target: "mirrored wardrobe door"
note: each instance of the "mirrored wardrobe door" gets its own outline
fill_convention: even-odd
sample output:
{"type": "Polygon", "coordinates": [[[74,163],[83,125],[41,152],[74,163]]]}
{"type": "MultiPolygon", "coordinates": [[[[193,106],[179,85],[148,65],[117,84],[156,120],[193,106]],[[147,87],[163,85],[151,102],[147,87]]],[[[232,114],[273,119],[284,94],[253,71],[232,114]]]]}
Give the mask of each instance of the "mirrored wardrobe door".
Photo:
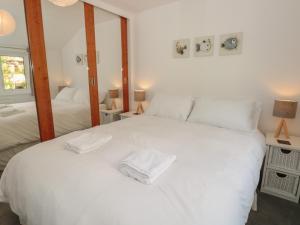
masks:
{"type": "Polygon", "coordinates": [[[85,129],[91,127],[91,118],[89,90],[88,73],[87,52],[86,31],[85,26],[84,3],[80,1],[73,5],[66,7],[61,7],[54,4],[47,0],[42,0],[43,23],[44,29],[49,80],[50,84],[52,108],[53,113],[55,133],[56,137],[73,131],[85,129]]]}
{"type": "Polygon", "coordinates": [[[100,111],[102,124],[109,123],[114,121],[120,119],[120,115],[123,111],[122,70],[122,60],[121,37],[120,17],[116,15],[96,7],[95,8],[95,35],[96,43],[97,65],[98,90],[100,98],[100,111]]]}
{"type": "Polygon", "coordinates": [[[33,74],[31,70],[31,58],[28,41],[26,22],[23,1],[19,0],[1,0],[0,5],[0,174],[10,159],[19,152],[39,142],[40,138],[33,83],[33,74]]]}

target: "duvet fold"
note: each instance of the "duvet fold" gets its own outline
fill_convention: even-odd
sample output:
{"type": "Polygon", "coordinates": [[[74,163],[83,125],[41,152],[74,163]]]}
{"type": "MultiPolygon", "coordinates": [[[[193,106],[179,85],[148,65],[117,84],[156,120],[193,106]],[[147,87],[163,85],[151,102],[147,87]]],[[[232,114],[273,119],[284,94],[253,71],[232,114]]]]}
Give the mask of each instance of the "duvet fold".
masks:
{"type": "Polygon", "coordinates": [[[121,161],[119,168],[121,173],[138,181],[144,184],[151,184],[162,174],[167,170],[176,159],[176,156],[167,154],[154,150],[143,150],[130,153],[128,157],[121,161]]]}

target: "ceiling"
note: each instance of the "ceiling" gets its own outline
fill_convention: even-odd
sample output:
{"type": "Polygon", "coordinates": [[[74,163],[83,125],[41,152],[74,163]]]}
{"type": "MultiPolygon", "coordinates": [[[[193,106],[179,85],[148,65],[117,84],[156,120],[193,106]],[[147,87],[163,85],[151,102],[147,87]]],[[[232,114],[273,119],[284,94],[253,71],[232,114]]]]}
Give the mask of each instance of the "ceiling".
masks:
{"type": "MultiPolygon", "coordinates": [[[[84,7],[82,2],[79,2],[74,5],[70,7],[59,7],[54,5],[47,0],[42,0],[42,7],[45,42],[47,49],[60,49],[79,31],[84,28],[84,7]]],[[[16,29],[14,33],[8,36],[0,37],[0,46],[15,47],[21,47],[26,48],[28,45],[26,25],[25,18],[24,7],[22,1],[18,0],[0,0],[1,2],[0,8],[6,10],[12,14],[16,21],[16,29]]],[[[95,13],[95,22],[96,24],[111,20],[119,17],[113,14],[98,8],[96,8],[95,13]]]]}
{"type": "Polygon", "coordinates": [[[125,10],[133,12],[139,12],[148,9],[173,2],[177,1],[179,0],[101,0],[101,1],[114,6],[122,9],[125,10]]]}
{"type": "MultiPolygon", "coordinates": [[[[63,47],[67,42],[73,38],[76,33],[85,27],[84,22],[84,6],[82,2],[79,2],[74,5],[70,7],[59,7],[54,5],[47,0],[42,0],[42,8],[45,37],[46,48],[55,49],[59,49],[63,47]]],[[[118,16],[98,8],[95,11],[95,22],[96,24],[111,20],[119,17],[118,16]]]]}

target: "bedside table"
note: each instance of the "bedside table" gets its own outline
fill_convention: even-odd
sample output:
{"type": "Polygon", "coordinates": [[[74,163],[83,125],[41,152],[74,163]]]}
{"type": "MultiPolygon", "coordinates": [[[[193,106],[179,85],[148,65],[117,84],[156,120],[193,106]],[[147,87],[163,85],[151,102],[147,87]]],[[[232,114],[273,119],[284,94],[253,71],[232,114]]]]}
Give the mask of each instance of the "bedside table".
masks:
{"type": "Polygon", "coordinates": [[[138,115],[134,113],[137,111],[131,111],[129,112],[128,112],[120,114],[121,120],[128,118],[129,118],[142,115],[143,114],[138,114],[138,115]]]}
{"type": "Polygon", "coordinates": [[[114,110],[100,110],[101,114],[101,118],[102,124],[107,124],[115,121],[120,120],[120,114],[124,111],[121,109],[116,109],[114,110]]]}
{"type": "Polygon", "coordinates": [[[291,145],[279,144],[274,136],[275,135],[271,133],[267,134],[266,141],[267,147],[268,145],[266,156],[264,168],[263,179],[261,191],[282,198],[298,203],[300,194],[300,184],[299,180],[300,176],[300,137],[292,137],[288,140],[280,137],[279,139],[289,141],[291,145]]]}

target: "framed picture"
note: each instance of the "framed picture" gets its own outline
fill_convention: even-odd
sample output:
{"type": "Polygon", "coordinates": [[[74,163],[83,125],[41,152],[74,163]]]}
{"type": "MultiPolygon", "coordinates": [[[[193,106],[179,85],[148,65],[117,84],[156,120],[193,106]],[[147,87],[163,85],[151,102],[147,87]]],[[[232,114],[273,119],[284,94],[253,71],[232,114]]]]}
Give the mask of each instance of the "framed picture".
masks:
{"type": "Polygon", "coordinates": [[[194,39],[194,47],[193,45],[194,51],[194,55],[195,57],[212,56],[214,52],[214,36],[204,36],[202,37],[198,37],[194,39]]]}
{"type": "Polygon", "coordinates": [[[222,56],[229,55],[235,55],[240,54],[242,53],[243,39],[243,33],[234,33],[230,34],[220,35],[220,50],[219,54],[222,56]]]}
{"type": "Polygon", "coordinates": [[[77,65],[84,65],[85,61],[85,57],[84,54],[77,54],[75,57],[76,66],[77,65]]]}
{"type": "Polygon", "coordinates": [[[190,39],[182,39],[178,40],[175,40],[173,44],[173,57],[176,58],[188,58],[190,55],[190,39]]]}

